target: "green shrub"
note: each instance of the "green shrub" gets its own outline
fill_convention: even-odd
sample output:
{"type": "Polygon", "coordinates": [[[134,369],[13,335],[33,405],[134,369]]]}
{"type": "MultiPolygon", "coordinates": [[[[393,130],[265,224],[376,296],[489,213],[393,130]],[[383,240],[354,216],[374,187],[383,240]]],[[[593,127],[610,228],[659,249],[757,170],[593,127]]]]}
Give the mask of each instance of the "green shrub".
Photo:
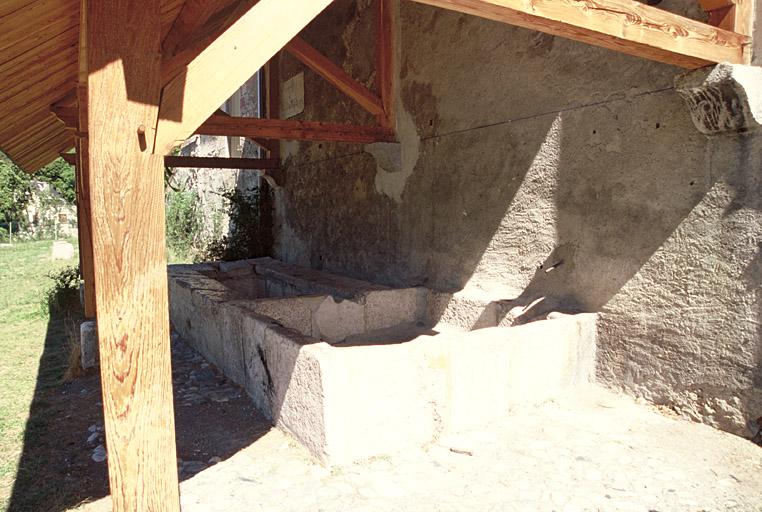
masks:
{"type": "Polygon", "coordinates": [[[167,245],[170,251],[180,259],[192,259],[193,255],[199,251],[200,235],[202,221],[198,195],[193,191],[169,189],[166,195],[166,231],[167,245]]]}
{"type": "Polygon", "coordinates": [[[230,217],[230,230],[228,234],[210,243],[201,257],[206,260],[221,260],[230,261],[258,257],[267,255],[267,240],[261,217],[261,197],[258,189],[243,191],[238,188],[223,194],[223,197],[228,204],[230,217]]]}
{"type": "Polygon", "coordinates": [[[56,271],[49,272],[47,276],[53,281],[53,285],[46,290],[42,306],[52,312],[57,312],[69,310],[77,307],[79,299],[79,290],[81,279],[78,266],[68,266],[56,271]]]}

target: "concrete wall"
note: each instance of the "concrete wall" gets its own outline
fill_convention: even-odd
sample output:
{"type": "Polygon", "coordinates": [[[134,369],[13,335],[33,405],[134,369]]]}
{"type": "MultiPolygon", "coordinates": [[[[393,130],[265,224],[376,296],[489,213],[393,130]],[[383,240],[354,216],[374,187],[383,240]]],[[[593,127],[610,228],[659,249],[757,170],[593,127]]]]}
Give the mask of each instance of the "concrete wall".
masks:
{"type": "MultiPolygon", "coordinates": [[[[697,131],[672,83],[679,69],[574,42],[410,2],[399,3],[397,117],[401,165],[395,169],[357,145],[285,142],[286,169],[273,175],[279,186],[275,192],[275,256],[284,260],[393,286],[426,286],[442,290],[477,289],[495,299],[528,304],[541,297],[552,297],[546,309],[602,311],[597,373],[599,380],[729,431],[744,435],[744,420],[762,415],[761,263],[762,225],[762,133],[706,137],[697,131]]],[[[303,34],[307,40],[367,85],[374,86],[371,1],[338,0],[303,34]]],[[[305,71],[306,107],[301,118],[366,123],[372,119],[313,73],[305,71]]],[[[663,1],[662,7],[700,18],[698,2],[663,1]]],[[[280,67],[284,80],[304,69],[286,55],[280,67]]]]}

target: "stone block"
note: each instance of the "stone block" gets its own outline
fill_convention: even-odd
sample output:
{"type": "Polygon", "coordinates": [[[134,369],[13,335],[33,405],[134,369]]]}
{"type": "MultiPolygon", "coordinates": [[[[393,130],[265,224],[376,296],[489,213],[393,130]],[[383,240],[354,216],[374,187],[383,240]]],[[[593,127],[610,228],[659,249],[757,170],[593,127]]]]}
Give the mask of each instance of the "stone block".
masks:
{"type": "Polygon", "coordinates": [[[341,341],[351,335],[366,332],[365,319],[365,306],[350,300],[337,300],[328,295],[315,310],[313,317],[313,335],[320,339],[333,342],[341,341]]]}
{"type": "Polygon", "coordinates": [[[395,289],[371,291],[365,294],[365,329],[369,331],[404,324],[415,323],[423,320],[425,305],[424,306],[426,292],[425,288],[408,288],[406,289],[395,289]]]}
{"type": "Polygon", "coordinates": [[[755,66],[734,65],[726,63],[721,63],[714,67],[701,68],[678,76],[675,80],[675,88],[685,101],[688,107],[695,126],[700,132],[710,135],[726,132],[741,132],[759,128],[762,124],[762,68],[755,66]]]}
{"type": "Polygon", "coordinates": [[[51,253],[51,258],[54,260],[64,260],[73,259],[75,252],[74,247],[71,243],[64,241],[54,241],[52,246],[51,253]]]}
{"type": "Polygon", "coordinates": [[[81,361],[82,367],[86,369],[98,366],[99,362],[98,336],[97,329],[97,323],[93,320],[83,321],[80,325],[80,345],[81,361]]]}

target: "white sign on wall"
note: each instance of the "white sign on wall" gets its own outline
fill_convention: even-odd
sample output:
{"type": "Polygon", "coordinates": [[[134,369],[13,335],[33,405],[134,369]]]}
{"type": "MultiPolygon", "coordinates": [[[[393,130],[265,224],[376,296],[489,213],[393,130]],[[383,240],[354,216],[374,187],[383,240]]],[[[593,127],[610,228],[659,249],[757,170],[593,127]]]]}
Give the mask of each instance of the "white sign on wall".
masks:
{"type": "Polygon", "coordinates": [[[289,79],[284,82],[282,87],[281,104],[281,114],[282,118],[287,119],[296,116],[304,111],[304,72],[300,73],[289,79]]]}

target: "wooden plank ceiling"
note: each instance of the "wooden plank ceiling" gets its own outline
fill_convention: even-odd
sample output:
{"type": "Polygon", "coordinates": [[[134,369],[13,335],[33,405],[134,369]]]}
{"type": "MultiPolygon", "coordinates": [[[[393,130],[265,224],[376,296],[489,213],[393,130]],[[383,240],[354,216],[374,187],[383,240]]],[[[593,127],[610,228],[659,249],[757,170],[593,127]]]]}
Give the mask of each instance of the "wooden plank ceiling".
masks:
{"type": "MultiPolygon", "coordinates": [[[[32,172],[57,158],[61,152],[74,146],[74,134],[49,110],[52,104],[65,98],[76,87],[78,68],[79,0],[3,0],[0,4],[0,111],[0,149],[25,171],[32,172]]],[[[162,30],[164,34],[168,32],[185,0],[162,0],[162,30]]]]}

